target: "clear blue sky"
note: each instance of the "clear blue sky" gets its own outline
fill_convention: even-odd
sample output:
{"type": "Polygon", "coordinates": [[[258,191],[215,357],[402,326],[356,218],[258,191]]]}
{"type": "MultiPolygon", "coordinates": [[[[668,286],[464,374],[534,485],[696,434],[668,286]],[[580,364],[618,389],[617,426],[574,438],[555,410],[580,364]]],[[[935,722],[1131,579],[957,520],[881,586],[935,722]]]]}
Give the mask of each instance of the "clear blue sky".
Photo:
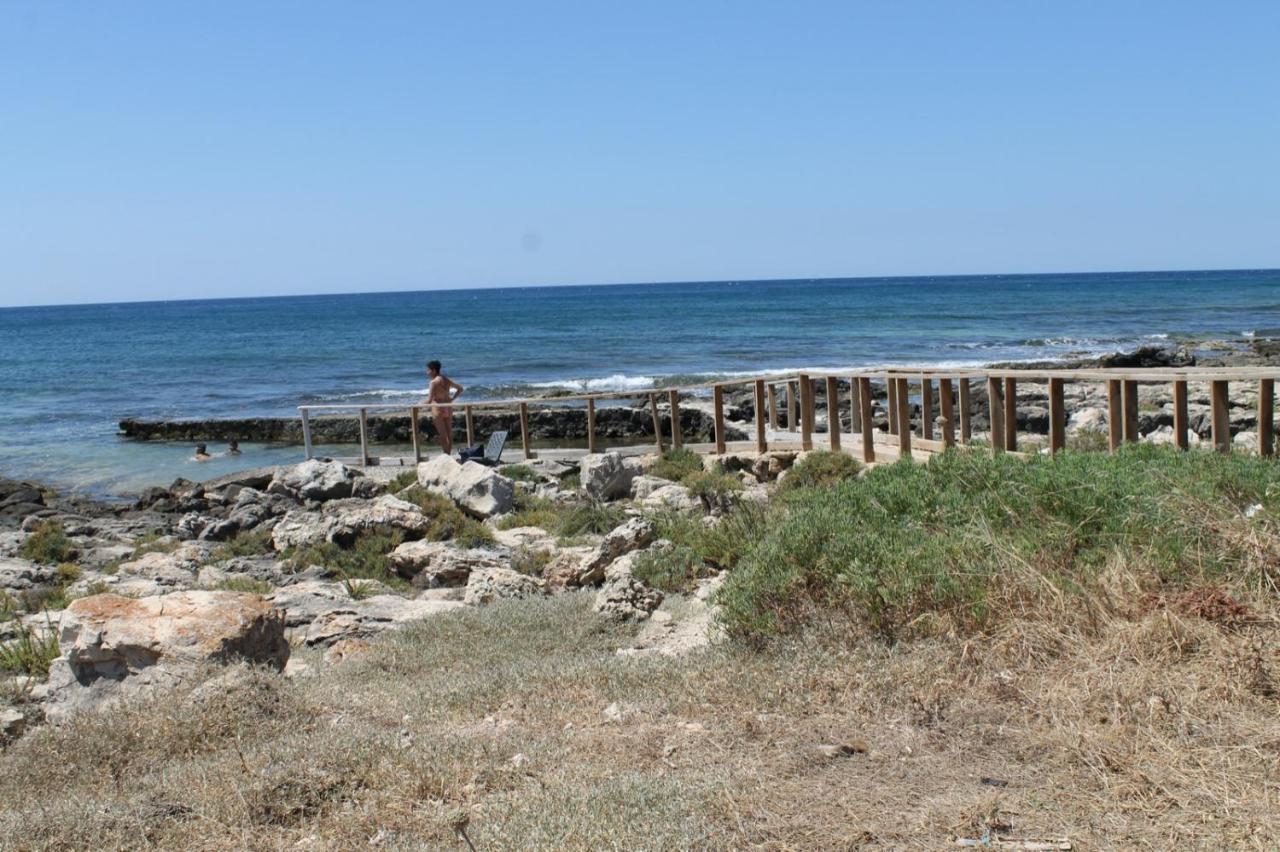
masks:
{"type": "Polygon", "coordinates": [[[0,305],[511,285],[786,277],[1280,266],[1280,2],[636,2],[71,2],[12,0],[0,6],[0,305]]]}

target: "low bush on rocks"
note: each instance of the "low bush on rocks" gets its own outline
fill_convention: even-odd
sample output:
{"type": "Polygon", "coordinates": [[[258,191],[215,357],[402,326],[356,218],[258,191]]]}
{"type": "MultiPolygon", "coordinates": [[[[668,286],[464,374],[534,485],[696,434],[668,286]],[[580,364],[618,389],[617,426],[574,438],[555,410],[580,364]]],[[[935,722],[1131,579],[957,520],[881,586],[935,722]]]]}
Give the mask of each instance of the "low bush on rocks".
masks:
{"type": "Polygon", "coordinates": [[[764,536],[769,526],[782,514],[779,508],[752,502],[742,502],[720,517],[715,525],[708,525],[703,517],[693,514],[671,510],[659,511],[653,515],[658,537],[690,550],[705,564],[716,569],[726,570],[736,567],[743,558],[764,536]]]}
{"type": "Polygon", "coordinates": [[[650,475],[679,483],[689,476],[703,471],[703,463],[699,454],[686,448],[665,451],[649,471],[650,475]]]}
{"type": "Polygon", "coordinates": [[[342,579],[373,579],[397,589],[408,589],[408,583],[399,576],[389,561],[388,555],[405,540],[401,530],[379,530],[375,529],[361,533],[350,547],[344,548],[332,542],[295,549],[285,555],[294,571],[301,571],[311,566],[319,566],[342,579]]]}
{"type": "Polygon", "coordinates": [[[55,564],[67,561],[74,556],[75,550],[61,523],[57,521],[45,521],[40,523],[28,537],[23,541],[18,550],[18,555],[22,558],[45,564],[55,564]]]}
{"type": "Polygon", "coordinates": [[[216,590],[260,594],[264,595],[270,593],[274,588],[270,582],[246,576],[233,576],[221,580],[212,587],[216,590]]]}
{"type": "Polygon", "coordinates": [[[388,493],[396,494],[409,487],[416,486],[418,482],[416,468],[400,473],[388,482],[387,487],[388,493]]]}
{"type": "Polygon", "coordinates": [[[842,452],[816,451],[804,456],[792,466],[779,486],[779,492],[788,492],[806,488],[831,488],[846,480],[856,477],[862,468],[861,464],[852,457],[842,452]]]}
{"type": "Polygon", "coordinates": [[[626,516],[620,507],[598,500],[586,500],[577,504],[561,505],[550,499],[518,493],[515,498],[516,511],[500,519],[497,525],[499,529],[511,529],[529,526],[541,528],[556,536],[563,543],[568,543],[584,535],[607,533],[622,523],[626,516]]]}
{"type": "Polygon", "coordinates": [[[818,612],[843,612],[882,635],[897,638],[940,625],[959,631],[980,631],[1009,616],[1090,598],[1104,569],[1117,563],[1159,588],[1217,585],[1241,592],[1264,587],[1280,556],[1280,467],[1267,460],[1139,445],[1110,456],[1069,453],[1026,459],[951,451],[923,464],[904,462],[878,468],[834,488],[798,492],[782,518],[751,551],[721,592],[727,628],[739,637],[757,639],[798,631],[818,612]]]}
{"type": "Polygon", "coordinates": [[[464,514],[449,498],[417,485],[398,493],[399,498],[418,506],[431,523],[423,538],[432,541],[452,541],[465,548],[484,546],[493,542],[492,532],[484,524],[464,514]]]}
{"type": "Polygon", "coordinates": [[[263,530],[259,529],[240,533],[212,552],[210,556],[210,561],[220,561],[233,558],[269,554],[274,552],[270,530],[263,530]]]}
{"type": "Polygon", "coordinates": [[[679,483],[687,488],[692,496],[700,500],[705,510],[709,512],[724,512],[730,507],[734,495],[743,490],[743,485],[737,477],[727,473],[718,464],[715,469],[708,471],[700,471],[687,476],[679,483]]]}
{"type": "Polygon", "coordinates": [[[538,475],[530,466],[519,464],[514,464],[501,467],[498,472],[504,476],[514,481],[535,482],[541,481],[538,475]]]}

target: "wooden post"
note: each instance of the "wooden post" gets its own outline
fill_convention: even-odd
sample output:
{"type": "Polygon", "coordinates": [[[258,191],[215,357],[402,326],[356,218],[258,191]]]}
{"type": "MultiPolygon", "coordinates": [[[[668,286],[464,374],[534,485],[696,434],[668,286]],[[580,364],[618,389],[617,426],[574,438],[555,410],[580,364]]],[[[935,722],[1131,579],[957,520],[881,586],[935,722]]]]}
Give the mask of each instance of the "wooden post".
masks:
{"type": "Polygon", "coordinates": [[[309,460],[313,457],[313,449],[312,438],[309,420],[309,411],[305,408],[300,409],[304,444],[305,457],[309,460]]]}
{"type": "Polygon", "coordinates": [[[1005,446],[1005,437],[1004,433],[1005,425],[1003,384],[998,377],[988,377],[989,412],[991,445],[993,454],[1003,451],[1005,446]]]}
{"type": "Polygon", "coordinates": [[[861,409],[859,400],[860,394],[860,388],[859,381],[854,377],[849,377],[850,389],[850,404],[851,426],[851,433],[862,433],[861,409]]]}
{"type": "Polygon", "coordinates": [[[971,441],[972,436],[971,413],[970,386],[968,377],[959,378],[958,401],[960,409],[960,439],[962,443],[967,444],[971,441]]]}
{"type": "Polygon", "coordinates": [[[415,406],[410,408],[410,428],[415,464],[420,463],[422,459],[419,423],[419,417],[420,409],[415,406]]]}
{"type": "Polygon", "coordinates": [[[679,391],[675,389],[668,390],[668,400],[670,411],[672,438],[672,445],[674,449],[679,449],[683,446],[679,402],[679,391]]]}
{"type": "Polygon", "coordinates": [[[527,403],[523,402],[519,404],[519,415],[521,428],[522,446],[525,459],[532,459],[534,456],[531,447],[531,441],[529,431],[529,425],[528,408],[527,403]]]}
{"type": "Polygon", "coordinates": [[[1050,378],[1049,382],[1050,442],[1050,449],[1052,453],[1057,453],[1065,449],[1066,441],[1065,429],[1066,425],[1064,382],[1063,378],[1050,378]]]}
{"type": "Polygon", "coordinates": [[[1230,432],[1228,382],[1224,380],[1216,380],[1211,382],[1211,402],[1212,438],[1216,450],[1221,453],[1229,453],[1231,449],[1231,436],[1230,432]]]}
{"type": "Polygon", "coordinates": [[[1274,449],[1274,379],[1260,379],[1258,395],[1258,424],[1257,428],[1259,453],[1262,457],[1269,457],[1273,455],[1274,449]]]}
{"type": "Polygon", "coordinates": [[[899,458],[911,459],[911,432],[909,414],[909,403],[908,382],[907,378],[897,378],[895,397],[898,414],[899,433],[899,458]]]}
{"type": "Polygon", "coordinates": [[[1123,439],[1129,443],[1135,443],[1139,440],[1138,417],[1138,385],[1136,380],[1123,380],[1123,439]]]}
{"type": "Polygon", "coordinates": [[[955,415],[952,383],[952,379],[940,378],[939,382],[940,408],[943,421],[943,438],[944,446],[951,447],[956,443],[955,415]]]}
{"type": "Polygon", "coordinates": [[[813,384],[809,376],[802,374],[799,378],[801,431],[801,450],[812,450],[813,416],[814,411],[813,384]]]}
{"type": "Polygon", "coordinates": [[[1005,449],[1009,451],[1017,451],[1017,423],[1016,400],[1016,380],[1011,377],[1004,379],[1005,388],[1004,407],[1005,429],[1004,433],[1005,441],[1005,449]]]}
{"type": "Polygon", "coordinates": [[[588,453],[596,453],[597,451],[595,402],[594,398],[587,398],[587,437],[588,453]]]}
{"type": "Polygon", "coordinates": [[[776,385],[770,382],[767,387],[768,422],[771,430],[778,431],[778,417],[776,391],[776,385]]]}
{"type": "Polygon", "coordinates": [[[713,388],[714,424],[715,448],[717,454],[723,455],[726,451],[723,390],[722,386],[717,384],[713,388]]]}
{"type": "Polygon", "coordinates": [[[359,414],[359,423],[361,454],[361,466],[368,466],[370,461],[368,448],[367,425],[367,409],[361,408],[359,414]]]}
{"type": "Polygon", "coordinates": [[[661,455],[664,451],[661,428],[661,423],[658,408],[657,395],[653,393],[648,395],[652,422],[655,433],[655,441],[658,454],[661,455]]]}
{"type": "Polygon", "coordinates": [[[766,429],[767,423],[765,408],[765,384],[763,380],[755,380],[754,387],[756,445],[757,452],[764,453],[768,450],[766,429]]]}
{"type": "Polygon", "coordinates": [[[857,377],[860,421],[862,428],[861,432],[864,462],[870,463],[875,461],[874,436],[874,431],[872,427],[871,390],[869,377],[857,377]]]}
{"type": "Polygon", "coordinates": [[[839,412],[839,396],[837,379],[829,375],[826,379],[826,394],[828,413],[829,446],[832,451],[839,451],[841,447],[841,426],[839,412]]]}
{"type": "Polygon", "coordinates": [[[788,381],[786,391],[787,418],[787,431],[796,432],[797,405],[795,382],[788,381]]]}
{"type": "Polygon", "coordinates": [[[1189,448],[1189,434],[1188,395],[1187,382],[1183,380],[1176,380],[1173,384],[1174,416],[1174,436],[1176,447],[1185,450],[1189,448]]]}
{"type": "Polygon", "coordinates": [[[475,445],[474,428],[474,419],[472,407],[467,404],[464,408],[465,427],[467,447],[471,447],[475,445]]]}
{"type": "Polygon", "coordinates": [[[897,395],[897,380],[890,374],[886,379],[887,402],[888,414],[888,430],[890,434],[898,434],[899,430],[897,395]]]}
{"type": "Polygon", "coordinates": [[[1114,453],[1118,450],[1123,438],[1123,420],[1121,396],[1121,382],[1117,380],[1108,380],[1108,416],[1109,452],[1114,453]]]}
{"type": "Polygon", "coordinates": [[[921,384],[921,437],[926,440],[931,440],[933,436],[933,403],[932,380],[927,377],[922,377],[921,384]]]}

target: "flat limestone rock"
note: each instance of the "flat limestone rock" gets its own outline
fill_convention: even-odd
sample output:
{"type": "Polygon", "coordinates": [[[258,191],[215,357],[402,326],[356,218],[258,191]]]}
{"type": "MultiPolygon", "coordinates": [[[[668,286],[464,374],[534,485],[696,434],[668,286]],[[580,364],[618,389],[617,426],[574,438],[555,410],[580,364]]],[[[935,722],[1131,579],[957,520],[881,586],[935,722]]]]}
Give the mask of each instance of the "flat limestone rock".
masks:
{"type": "Polygon", "coordinates": [[[97,707],[150,688],[174,685],[204,666],[239,661],[266,664],[280,671],[288,660],[289,650],[280,613],[259,595],[232,592],[188,591],[135,599],[105,593],[73,601],[63,613],[59,629],[59,641],[63,654],[51,665],[48,716],[55,721],[75,711],[97,707]]]}
{"type": "Polygon", "coordinates": [[[418,465],[417,472],[419,485],[449,498],[462,510],[475,517],[483,519],[510,512],[513,508],[514,488],[512,480],[498,473],[493,469],[473,461],[461,463],[449,456],[441,455],[418,465]]]}

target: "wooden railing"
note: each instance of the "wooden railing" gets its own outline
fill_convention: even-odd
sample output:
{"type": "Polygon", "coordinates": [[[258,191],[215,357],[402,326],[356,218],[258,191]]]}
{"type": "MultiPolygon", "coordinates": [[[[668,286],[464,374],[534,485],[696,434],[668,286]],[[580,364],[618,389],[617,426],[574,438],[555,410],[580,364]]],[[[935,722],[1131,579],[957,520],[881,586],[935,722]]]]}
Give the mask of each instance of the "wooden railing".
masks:
{"type": "MultiPolygon", "coordinates": [[[[822,394],[828,413],[827,445],[831,450],[855,453],[868,463],[971,445],[976,435],[971,423],[973,382],[985,382],[988,404],[990,449],[994,452],[1018,452],[1017,397],[1019,384],[1046,385],[1049,404],[1048,451],[1057,453],[1066,447],[1066,383],[1105,383],[1107,390],[1108,447],[1112,452],[1122,443],[1139,441],[1138,384],[1171,384],[1174,409],[1173,442],[1182,449],[1189,448],[1188,385],[1205,384],[1209,389],[1212,447],[1221,452],[1231,452],[1230,388],[1233,383],[1256,383],[1258,452],[1267,457],[1274,453],[1274,387],[1280,367],[1145,369],[993,369],[977,370],[891,367],[824,374],[764,375],[675,388],[584,393],[545,398],[485,400],[450,405],[463,413],[467,445],[475,444],[474,414],[480,410],[518,411],[524,457],[534,457],[529,431],[530,407],[557,408],[585,402],[588,453],[599,451],[596,405],[603,401],[647,399],[657,449],[686,446],[680,420],[681,398],[710,396],[714,442],[695,449],[722,455],[731,448],[758,451],[795,447],[805,450],[814,449],[816,397],[822,394]],[[754,412],[749,441],[729,442],[725,409],[725,391],[740,387],[751,390],[754,412]],[[878,400],[873,387],[884,387],[887,429],[881,433],[871,426],[878,400]],[[912,395],[918,398],[921,409],[919,435],[910,428],[912,395]],[[669,411],[670,441],[664,441],[660,409],[663,396],[669,411]],[[843,433],[839,413],[847,401],[852,431],[843,433]],[[847,384],[847,400],[840,399],[842,381],[847,384]],[[779,401],[786,426],[779,427],[779,401]]],[[[358,412],[362,464],[377,464],[381,461],[369,453],[368,418],[369,411],[406,411],[404,404],[299,405],[306,456],[314,456],[310,418],[317,411],[358,412]]],[[[421,414],[444,404],[422,403],[408,407],[414,463],[423,457],[419,422],[421,414]]]]}

